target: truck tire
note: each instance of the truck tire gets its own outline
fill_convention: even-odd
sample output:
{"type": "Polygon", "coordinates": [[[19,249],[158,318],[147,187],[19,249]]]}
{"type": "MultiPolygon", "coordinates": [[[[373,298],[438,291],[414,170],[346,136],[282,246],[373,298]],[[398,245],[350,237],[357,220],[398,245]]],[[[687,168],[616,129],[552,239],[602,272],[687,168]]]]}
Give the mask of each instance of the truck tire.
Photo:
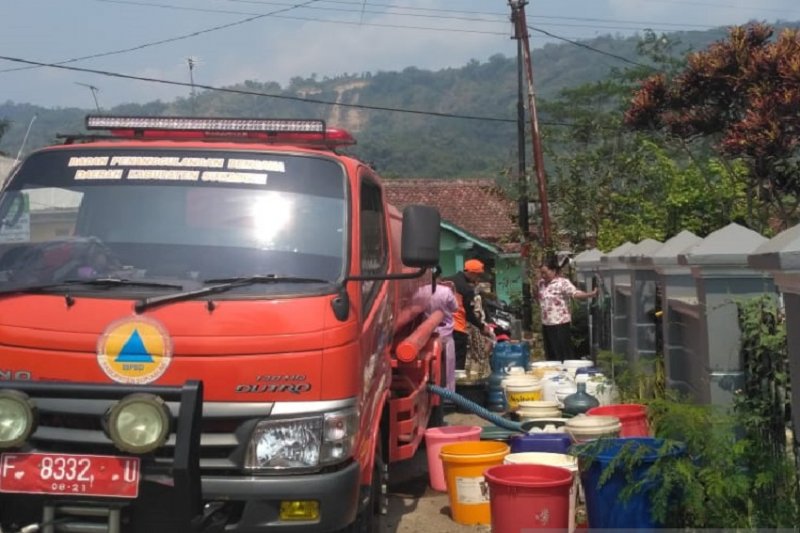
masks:
{"type": "MultiPolygon", "coordinates": [[[[388,510],[387,488],[388,484],[388,468],[383,456],[382,450],[383,446],[379,444],[376,450],[373,465],[373,472],[372,481],[366,501],[363,507],[359,512],[354,523],[346,531],[350,533],[378,533],[384,530],[385,517],[388,510]]],[[[379,434],[378,443],[383,442],[379,434]]]]}

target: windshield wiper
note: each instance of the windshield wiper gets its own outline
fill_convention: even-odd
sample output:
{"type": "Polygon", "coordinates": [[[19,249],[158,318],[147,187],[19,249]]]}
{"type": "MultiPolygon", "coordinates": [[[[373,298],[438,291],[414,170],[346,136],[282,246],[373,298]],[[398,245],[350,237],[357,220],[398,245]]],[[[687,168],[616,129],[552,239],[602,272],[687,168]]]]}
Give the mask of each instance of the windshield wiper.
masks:
{"type": "Polygon", "coordinates": [[[224,278],[215,278],[203,280],[203,283],[216,283],[218,284],[198,289],[155,297],[141,299],[135,305],[135,311],[140,312],[157,305],[193,299],[224,292],[237,288],[262,283],[266,284],[279,283],[321,283],[328,284],[333,283],[328,280],[313,278],[286,276],[268,274],[270,275],[258,275],[224,278]]]}
{"type": "Polygon", "coordinates": [[[38,285],[23,286],[0,290],[0,295],[27,293],[34,293],[57,289],[67,286],[82,285],[107,287],[126,286],[154,288],[182,289],[183,285],[125,279],[123,278],[95,278],[93,279],[69,279],[53,283],[38,285]]]}

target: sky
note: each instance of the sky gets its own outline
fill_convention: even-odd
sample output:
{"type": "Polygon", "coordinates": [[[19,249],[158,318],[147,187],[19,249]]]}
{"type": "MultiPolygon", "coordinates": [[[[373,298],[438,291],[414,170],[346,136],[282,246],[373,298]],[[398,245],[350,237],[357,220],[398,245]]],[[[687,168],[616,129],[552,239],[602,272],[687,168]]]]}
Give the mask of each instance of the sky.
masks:
{"type": "MultiPolygon", "coordinates": [[[[411,67],[434,70],[462,66],[473,59],[485,61],[494,54],[515,55],[508,0],[2,0],[2,30],[0,34],[0,57],[146,78],[221,87],[249,80],[280,83],[284,88],[291,78],[402,70],[411,67]]],[[[529,26],[575,41],[608,34],[626,36],[647,28],[659,31],[699,30],[760,20],[769,22],[800,20],[799,0],[531,0],[526,9],[529,26]]],[[[192,94],[190,87],[125,79],[105,74],[38,66],[0,58],[0,102],[29,103],[49,107],[104,108],[127,102],[143,103],[159,99],[167,101],[192,94]]],[[[534,50],[555,39],[533,31],[531,45],[534,50]]]]}

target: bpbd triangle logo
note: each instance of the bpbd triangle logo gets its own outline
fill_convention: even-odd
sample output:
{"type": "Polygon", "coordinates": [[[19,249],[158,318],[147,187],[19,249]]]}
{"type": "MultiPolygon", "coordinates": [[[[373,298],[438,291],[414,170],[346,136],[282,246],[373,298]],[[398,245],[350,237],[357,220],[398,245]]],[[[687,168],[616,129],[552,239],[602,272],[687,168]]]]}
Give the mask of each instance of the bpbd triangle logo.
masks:
{"type": "Polygon", "coordinates": [[[171,363],[172,351],[171,340],[164,327],[158,322],[152,319],[141,317],[131,317],[114,322],[107,328],[98,341],[97,356],[98,363],[108,377],[117,382],[129,384],[145,384],[153,382],[162,376],[171,363]]]}

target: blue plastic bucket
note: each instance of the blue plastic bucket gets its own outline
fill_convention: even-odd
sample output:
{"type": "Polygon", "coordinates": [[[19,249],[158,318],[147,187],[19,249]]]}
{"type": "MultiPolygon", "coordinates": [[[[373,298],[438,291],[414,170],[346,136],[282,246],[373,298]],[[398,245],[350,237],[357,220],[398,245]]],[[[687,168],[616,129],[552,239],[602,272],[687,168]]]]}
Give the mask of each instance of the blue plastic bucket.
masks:
{"type": "Polygon", "coordinates": [[[509,441],[511,453],[536,452],[543,452],[565,454],[568,452],[572,442],[570,437],[565,433],[535,433],[511,437],[509,441]]]}
{"type": "Polygon", "coordinates": [[[627,498],[621,496],[628,484],[645,480],[649,470],[660,456],[675,458],[686,453],[685,445],[677,443],[668,450],[660,451],[666,442],[662,439],[634,437],[628,438],[605,439],[578,448],[581,469],[580,476],[584,491],[589,527],[601,529],[638,528],[657,528],[665,526],[653,519],[651,501],[652,495],[659,486],[659,479],[654,479],[644,484],[627,498]],[[628,470],[621,464],[615,469],[604,483],[600,485],[600,478],[605,469],[621,453],[636,453],[640,460],[628,470]]]}

